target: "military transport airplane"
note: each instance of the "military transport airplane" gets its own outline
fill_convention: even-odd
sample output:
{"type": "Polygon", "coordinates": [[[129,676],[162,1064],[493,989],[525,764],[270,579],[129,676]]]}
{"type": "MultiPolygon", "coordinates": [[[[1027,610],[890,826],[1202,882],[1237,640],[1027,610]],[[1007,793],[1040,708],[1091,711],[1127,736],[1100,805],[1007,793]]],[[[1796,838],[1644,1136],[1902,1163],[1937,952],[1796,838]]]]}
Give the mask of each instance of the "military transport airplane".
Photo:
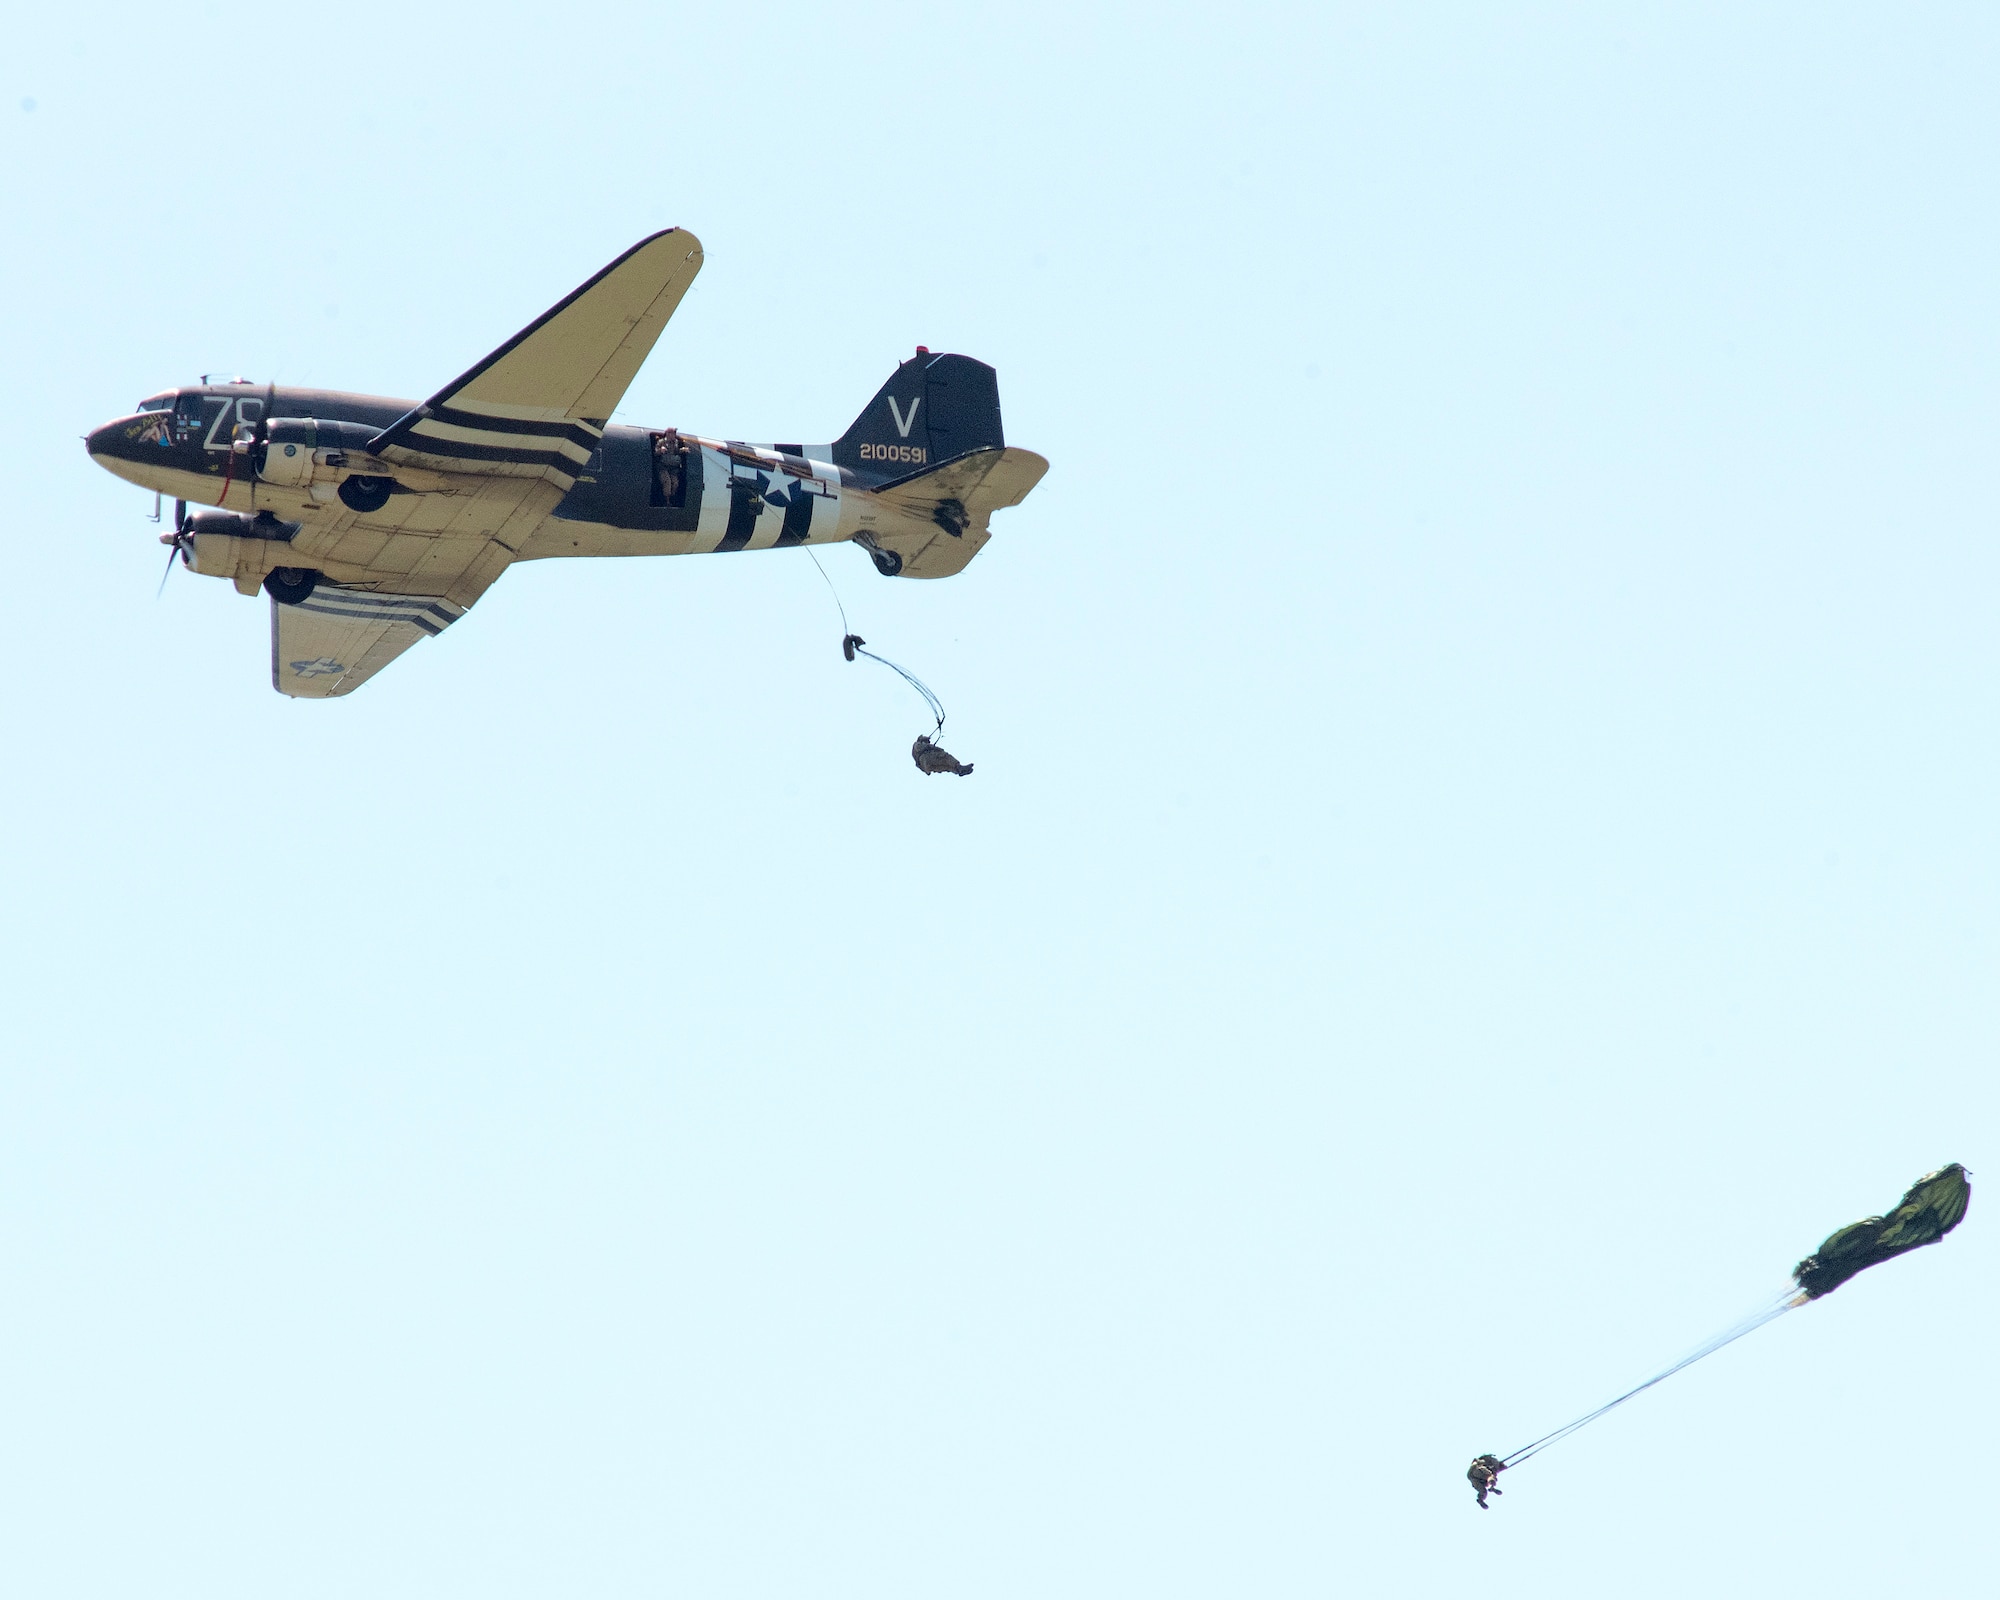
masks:
{"type": "Polygon", "coordinates": [[[959,573],[987,541],[990,514],[1021,502],[1048,469],[1043,457],[1004,444],[994,369],[965,356],[916,350],[839,440],[823,446],[741,444],[674,430],[609,425],[609,419],[703,262],[695,236],[673,228],[646,238],[424,403],[282,386],[208,382],[158,394],[87,436],[89,455],[113,474],[177,500],[168,560],[271,598],[273,686],[291,697],[346,695],[415,643],[454,623],[515,560],[720,552],[851,541],[863,546],[883,575],[931,578],[959,573]]]}

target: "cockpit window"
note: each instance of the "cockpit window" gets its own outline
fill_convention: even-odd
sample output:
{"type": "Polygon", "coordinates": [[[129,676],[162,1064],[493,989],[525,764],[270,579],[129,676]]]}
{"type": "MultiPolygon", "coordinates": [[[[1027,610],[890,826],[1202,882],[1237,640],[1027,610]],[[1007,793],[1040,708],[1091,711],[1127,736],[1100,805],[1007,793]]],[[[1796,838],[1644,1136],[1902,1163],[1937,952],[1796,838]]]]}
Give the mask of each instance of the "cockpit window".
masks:
{"type": "Polygon", "coordinates": [[[195,427],[201,423],[204,415],[203,394],[199,391],[183,391],[178,397],[176,408],[176,421],[184,427],[195,427]]]}
{"type": "Polygon", "coordinates": [[[176,396],[173,392],[157,395],[141,401],[135,409],[139,412],[163,411],[170,409],[174,404],[176,396]]]}

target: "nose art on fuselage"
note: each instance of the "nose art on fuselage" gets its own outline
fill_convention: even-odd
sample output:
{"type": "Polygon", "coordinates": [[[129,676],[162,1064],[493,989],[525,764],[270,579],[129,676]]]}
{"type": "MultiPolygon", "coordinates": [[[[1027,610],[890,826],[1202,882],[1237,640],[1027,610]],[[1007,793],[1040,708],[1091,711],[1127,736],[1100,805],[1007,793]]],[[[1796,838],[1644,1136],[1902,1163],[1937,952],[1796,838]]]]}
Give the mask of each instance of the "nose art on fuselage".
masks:
{"type": "Polygon", "coordinates": [[[173,442],[171,413],[151,411],[118,418],[95,429],[85,437],[86,448],[93,461],[118,476],[136,482],[145,482],[147,468],[157,469],[167,465],[173,442]]]}

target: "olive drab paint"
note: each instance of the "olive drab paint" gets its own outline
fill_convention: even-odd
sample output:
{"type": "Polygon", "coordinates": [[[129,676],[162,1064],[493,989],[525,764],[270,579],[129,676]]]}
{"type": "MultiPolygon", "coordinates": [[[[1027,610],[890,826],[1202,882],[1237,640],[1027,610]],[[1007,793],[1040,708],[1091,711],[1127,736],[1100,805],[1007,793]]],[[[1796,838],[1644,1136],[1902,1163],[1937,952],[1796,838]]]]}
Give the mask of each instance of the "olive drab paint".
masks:
{"type": "Polygon", "coordinates": [[[1867,1217],[1836,1231],[1794,1268],[1793,1277],[1805,1297],[1813,1300],[1829,1293],[1863,1271],[1918,1248],[1936,1244],[1962,1221],[1969,1206],[1970,1184],[1964,1165],[1953,1163],[1925,1175],[1909,1188],[1889,1215],[1867,1217]]]}
{"type": "Polygon", "coordinates": [[[920,350],[897,370],[847,431],[831,448],[831,460],[847,470],[895,475],[943,462],[976,449],[1005,448],[995,369],[968,357],[920,350]]]}

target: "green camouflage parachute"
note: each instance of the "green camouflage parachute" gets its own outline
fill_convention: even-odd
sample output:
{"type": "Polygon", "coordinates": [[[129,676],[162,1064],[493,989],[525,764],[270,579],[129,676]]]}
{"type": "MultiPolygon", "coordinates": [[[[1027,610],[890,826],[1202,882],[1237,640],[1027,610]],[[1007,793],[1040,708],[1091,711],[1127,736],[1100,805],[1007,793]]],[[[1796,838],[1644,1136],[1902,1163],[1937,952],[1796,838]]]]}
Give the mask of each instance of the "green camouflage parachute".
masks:
{"type": "Polygon", "coordinates": [[[1792,1271],[1795,1286],[1706,1341],[1684,1357],[1623,1394],[1505,1457],[1487,1454],[1476,1458],[1467,1473],[1483,1510],[1490,1494],[1498,1494],[1498,1476],[1680,1371],[1773,1320],[1828,1293],[1866,1269],[1923,1246],[1937,1243],[1961,1222],[1968,1207],[1970,1186],[1964,1166],[1955,1162],[1927,1175],[1910,1188],[1890,1215],[1868,1217],[1834,1233],[1792,1271]]]}
{"type": "Polygon", "coordinates": [[[1912,1186],[1889,1216],[1871,1216],[1835,1232],[1793,1270],[1793,1278],[1808,1300],[1822,1297],[1865,1269],[1914,1249],[1936,1243],[1959,1223],[1967,1209],[1970,1188],[1964,1166],[1956,1162],[1927,1175],[1912,1186]]]}

